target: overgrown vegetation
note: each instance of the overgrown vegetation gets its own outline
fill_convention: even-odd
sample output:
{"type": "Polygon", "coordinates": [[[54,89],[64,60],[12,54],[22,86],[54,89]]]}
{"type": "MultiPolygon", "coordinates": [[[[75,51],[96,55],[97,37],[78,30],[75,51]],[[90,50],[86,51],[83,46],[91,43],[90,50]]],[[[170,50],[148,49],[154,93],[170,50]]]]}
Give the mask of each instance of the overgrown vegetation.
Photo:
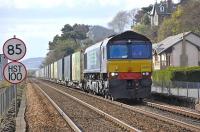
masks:
{"type": "Polygon", "coordinates": [[[87,37],[87,32],[89,31],[89,27],[88,25],[80,24],[75,24],[72,26],[68,24],[67,24],[61,29],[62,33],[61,35],[56,35],[53,39],[53,41],[50,41],[49,44],[49,51],[47,54],[47,56],[43,65],[46,65],[51,63],[59,59],[64,56],[71,54],[76,51],[80,49],[80,48],[84,48],[91,44],[92,42],[87,37]]]}
{"type": "Polygon", "coordinates": [[[176,81],[193,82],[200,82],[200,67],[198,66],[194,67],[170,67],[164,70],[160,70],[156,71],[153,72],[153,80],[158,83],[160,83],[160,84],[164,82],[165,83],[170,83],[172,81],[176,81]]]}
{"type": "Polygon", "coordinates": [[[0,81],[0,88],[4,88],[12,86],[11,85],[9,82],[5,81],[0,81]]]}
{"type": "MultiPolygon", "coordinates": [[[[183,32],[191,31],[195,33],[200,34],[200,22],[199,24],[200,18],[200,7],[199,9],[200,1],[198,0],[180,0],[182,1],[175,10],[170,17],[164,19],[162,23],[158,26],[151,26],[150,21],[150,17],[148,12],[143,9],[145,8],[143,8],[136,14],[135,19],[136,24],[134,25],[133,26],[133,30],[149,37],[152,41],[153,42],[161,41],[162,40],[169,36],[175,35],[180,33],[183,32]]],[[[151,4],[148,8],[146,9],[151,8],[151,4]]]]}

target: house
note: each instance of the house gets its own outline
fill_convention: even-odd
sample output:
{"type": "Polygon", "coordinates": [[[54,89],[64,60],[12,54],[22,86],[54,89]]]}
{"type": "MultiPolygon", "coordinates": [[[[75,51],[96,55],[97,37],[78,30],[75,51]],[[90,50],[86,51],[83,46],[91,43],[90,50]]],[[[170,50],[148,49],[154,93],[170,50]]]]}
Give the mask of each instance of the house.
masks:
{"type": "Polygon", "coordinates": [[[8,63],[8,58],[7,60],[3,54],[0,54],[0,81],[3,80],[3,70],[4,66],[8,63]]]}
{"type": "Polygon", "coordinates": [[[162,22],[164,19],[165,18],[170,16],[175,9],[176,9],[177,5],[172,2],[172,0],[164,0],[166,1],[162,1],[159,3],[156,2],[153,6],[152,10],[150,14],[151,22],[151,26],[159,26],[162,22]]]}
{"type": "Polygon", "coordinates": [[[155,70],[164,69],[168,67],[169,66],[200,66],[200,36],[192,32],[186,32],[173,36],[171,36],[167,38],[162,41],[155,44],[153,44],[153,58],[154,68],[155,70]]]}

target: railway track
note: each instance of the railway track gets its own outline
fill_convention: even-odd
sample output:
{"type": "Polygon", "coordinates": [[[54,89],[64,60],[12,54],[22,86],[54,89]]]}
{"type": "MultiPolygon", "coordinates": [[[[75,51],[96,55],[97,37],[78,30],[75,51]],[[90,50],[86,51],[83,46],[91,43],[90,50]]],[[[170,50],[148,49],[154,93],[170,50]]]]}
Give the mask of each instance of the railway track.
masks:
{"type": "Polygon", "coordinates": [[[178,131],[200,131],[200,127],[198,125],[185,122],[177,120],[177,119],[170,118],[159,114],[142,109],[131,106],[121,103],[113,101],[105,100],[104,98],[95,96],[93,95],[87,94],[81,91],[79,91],[72,89],[66,89],[66,87],[60,85],[54,84],[51,83],[51,86],[49,84],[43,83],[43,85],[48,85],[49,87],[56,87],[72,95],[77,97],[86,102],[91,104],[91,105],[99,107],[99,109],[100,109],[109,113],[119,119],[122,120],[128,124],[133,125],[137,125],[139,129],[146,131],[149,130],[156,131],[160,130],[169,131],[167,130],[173,131],[171,130],[178,131]],[[96,106],[103,103],[107,105],[103,107],[102,106],[96,106]],[[146,122],[144,121],[148,121],[148,120],[152,122],[153,123],[146,122]],[[118,111],[122,111],[125,113],[116,112],[118,111]],[[134,121],[135,119],[139,121],[135,122],[134,121]],[[158,127],[159,125],[159,129],[157,129],[155,128],[158,127]],[[143,124],[139,123],[141,122],[144,122],[143,124]],[[134,113],[133,115],[129,113],[134,113]],[[138,113],[140,114],[139,116],[138,118],[138,113]],[[112,112],[111,109],[114,109],[112,112]],[[132,118],[132,120],[128,119],[131,118],[132,118]],[[164,128],[161,127],[164,126],[164,128]],[[122,115],[124,116],[119,116],[122,115]],[[154,125],[156,124],[157,126],[154,125]]]}
{"type": "Polygon", "coordinates": [[[41,90],[41,91],[51,102],[59,112],[72,128],[73,130],[78,132],[83,131],[134,131],[141,131],[129,125],[102,111],[82,101],[77,98],[62,91],[58,89],[52,87],[52,88],[39,84],[37,84],[32,81],[32,82],[37,88],[41,90]]]}
{"type": "Polygon", "coordinates": [[[188,117],[200,120],[200,113],[195,112],[179,108],[173,106],[169,106],[161,104],[151,102],[147,101],[144,101],[144,103],[148,106],[159,109],[174,113],[175,113],[188,117]]]}

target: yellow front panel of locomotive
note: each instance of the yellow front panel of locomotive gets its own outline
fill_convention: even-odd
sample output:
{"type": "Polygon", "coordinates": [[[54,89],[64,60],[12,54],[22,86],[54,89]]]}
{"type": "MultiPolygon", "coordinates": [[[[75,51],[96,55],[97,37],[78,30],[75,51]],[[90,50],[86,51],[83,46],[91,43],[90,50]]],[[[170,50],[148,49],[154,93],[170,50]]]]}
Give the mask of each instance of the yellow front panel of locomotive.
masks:
{"type": "Polygon", "coordinates": [[[150,60],[110,60],[107,62],[107,66],[108,72],[151,72],[152,70],[152,61],[150,60]]]}

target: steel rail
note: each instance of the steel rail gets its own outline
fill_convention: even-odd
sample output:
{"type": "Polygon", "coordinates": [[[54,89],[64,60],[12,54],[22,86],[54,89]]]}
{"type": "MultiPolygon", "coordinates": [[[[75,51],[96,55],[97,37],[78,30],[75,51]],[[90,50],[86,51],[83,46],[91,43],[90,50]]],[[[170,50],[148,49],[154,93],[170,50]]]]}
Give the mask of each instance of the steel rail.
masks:
{"type": "Polygon", "coordinates": [[[171,106],[161,105],[163,104],[158,104],[146,101],[144,101],[147,105],[151,107],[156,108],[167,111],[179,114],[185,116],[197,119],[200,119],[200,113],[189,111],[183,109],[177,108],[171,106]]]}
{"type": "Polygon", "coordinates": [[[33,83],[45,96],[51,103],[56,109],[65,120],[69,125],[75,132],[82,132],[72,120],[65,114],[53,100],[42,90],[38,84],[34,83],[33,83]]]}
{"type": "Polygon", "coordinates": [[[41,83],[43,84],[49,87],[50,87],[60,93],[61,93],[66,96],[69,97],[74,100],[80,103],[88,108],[89,108],[94,111],[108,119],[122,128],[128,131],[133,132],[142,132],[136,128],[133,127],[127,124],[112,116],[102,111],[87,103],[82,101],[75,97],[67,93],[62,91],[63,90],[59,90],[55,88],[54,87],[42,82],[41,83]]]}
{"type": "MultiPolygon", "coordinates": [[[[189,130],[193,131],[200,132],[200,127],[177,120],[167,117],[151,112],[146,111],[140,108],[136,108],[136,107],[124,104],[119,102],[113,101],[103,98],[99,96],[97,96],[90,94],[86,94],[87,93],[78,90],[72,89],[71,90],[84,94],[85,94],[88,96],[89,96],[100,99],[100,100],[108,102],[112,104],[114,104],[121,107],[128,109],[134,112],[137,112],[152,118],[166,122],[171,123],[169,124],[174,124],[181,127],[186,129],[189,130]]],[[[42,83],[48,85],[48,84],[45,83],[40,81],[42,83]]],[[[52,86],[49,85],[51,88],[52,86]]]]}

